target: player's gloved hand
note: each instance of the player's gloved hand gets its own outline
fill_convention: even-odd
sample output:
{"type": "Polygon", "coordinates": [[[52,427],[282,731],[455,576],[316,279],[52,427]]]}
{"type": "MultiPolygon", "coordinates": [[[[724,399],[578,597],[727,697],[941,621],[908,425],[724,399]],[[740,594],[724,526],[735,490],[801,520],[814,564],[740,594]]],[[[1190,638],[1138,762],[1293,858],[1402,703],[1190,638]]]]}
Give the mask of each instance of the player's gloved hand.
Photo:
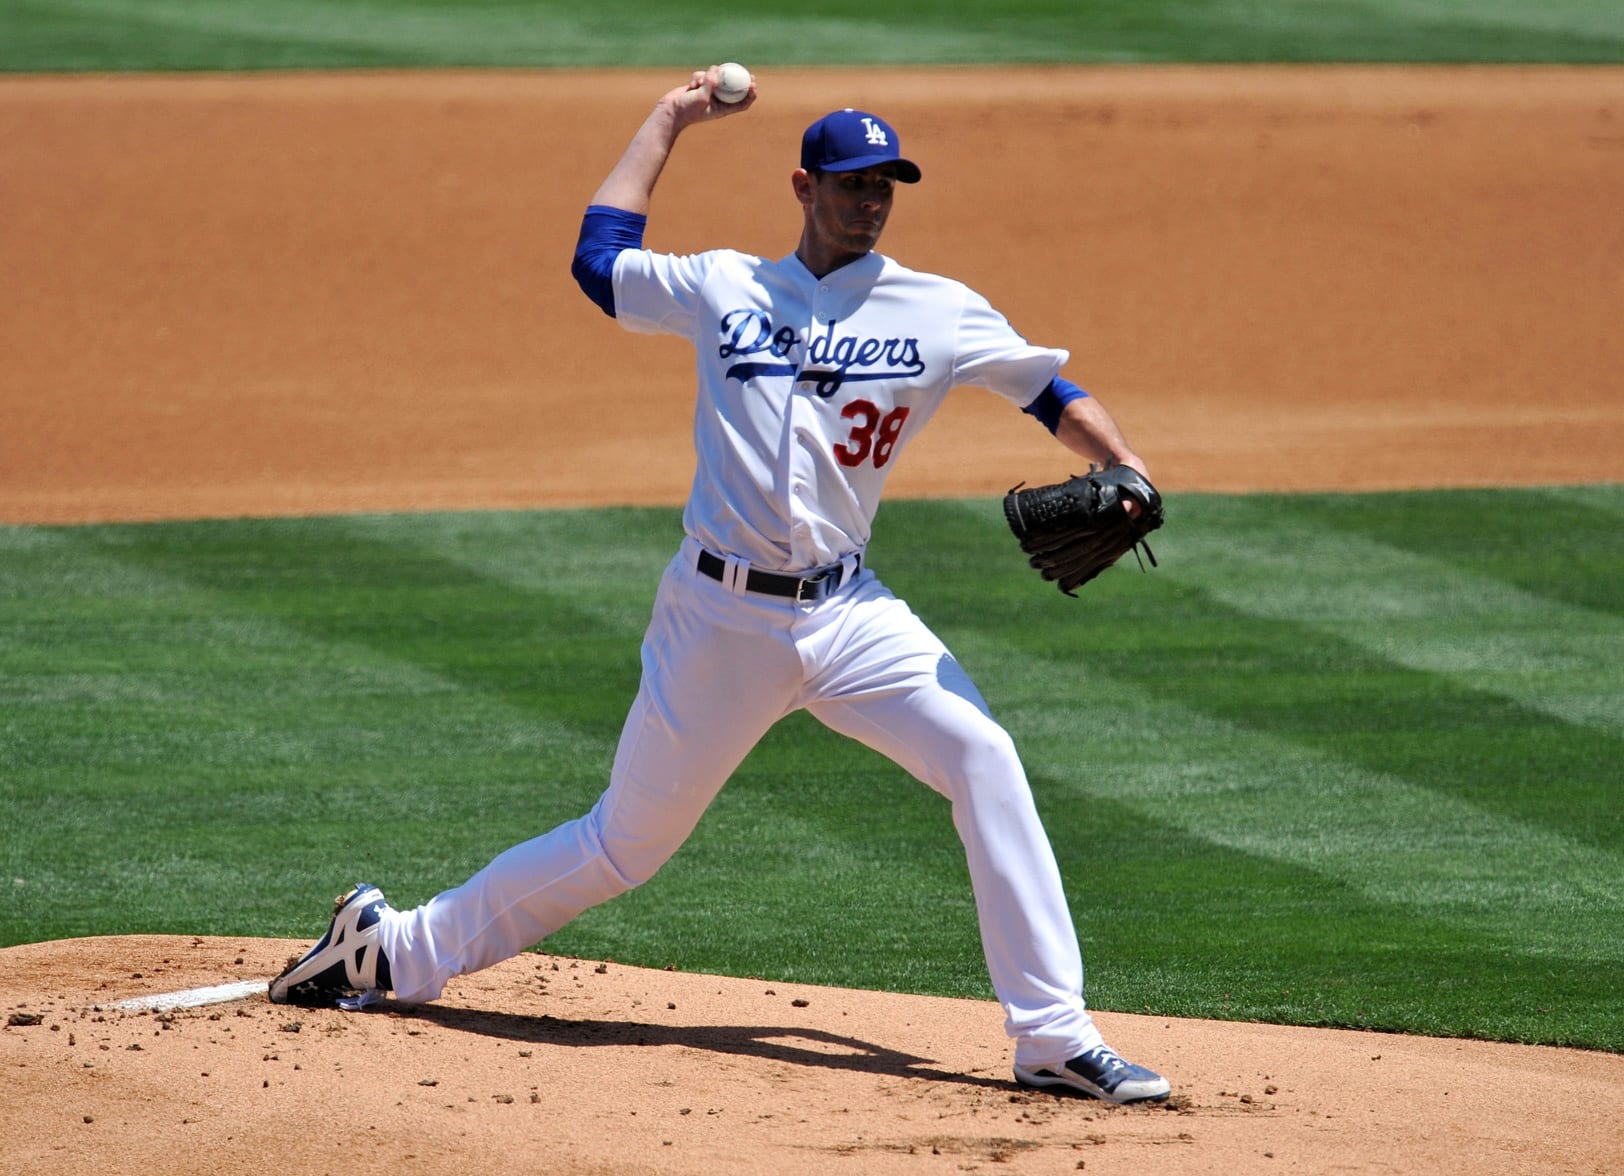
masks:
{"type": "Polygon", "coordinates": [[[1158,565],[1145,537],[1164,523],[1162,497],[1143,473],[1125,464],[1104,469],[1094,466],[1087,475],[1074,476],[1063,483],[1024,489],[1018,486],[1007,493],[1003,503],[1006,520],[1032,565],[1068,595],[1118,561],[1127,552],[1141,546],[1152,567],[1158,565]]]}

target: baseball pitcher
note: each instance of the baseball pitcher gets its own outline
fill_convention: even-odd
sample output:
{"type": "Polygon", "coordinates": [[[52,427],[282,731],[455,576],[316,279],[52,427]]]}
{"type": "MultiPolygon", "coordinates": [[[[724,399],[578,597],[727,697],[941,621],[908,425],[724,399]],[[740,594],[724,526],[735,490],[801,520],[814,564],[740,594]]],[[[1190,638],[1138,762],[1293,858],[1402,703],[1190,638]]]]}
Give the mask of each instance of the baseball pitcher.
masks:
{"type": "MultiPolygon", "coordinates": [[[[590,812],[502,853],[469,880],[413,910],[394,911],[375,887],[362,883],[343,897],[324,939],[269,985],[274,1002],[367,1005],[391,989],[402,1002],[433,1001],[450,978],[497,963],[543,940],[582,912],[648,880],[683,843],[727,779],[771,725],[797,709],[887,756],[949,800],[968,862],[987,965],[1014,1044],[1014,1074],[1020,1084],[1063,1088],[1119,1104],[1167,1099],[1168,1081],[1126,1061],[1104,1042],[1084,1002],[1082,957],[1054,857],[1014,745],[945,644],[864,564],[872,524],[887,477],[954,387],[980,385],[1036,419],[1082,459],[1133,477],[1102,501],[1115,517],[1161,516],[1144,465],[1097,400],[1060,375],[1069,353],[1027,343],[985,299],[959,282],[909,269],[876,251],[899,188],[922,181],[889,122],[870,112],[838,109],[807,127],[790,181],[801,224],[796,248],[774,260],[725,249],[679,257],[645,250],[642,240],[656,182],[680,135],[697,124],[749,111],[757,99],[755,84],[735,103],[716,98],[716,66],[664,94],[596,193],[585,214],[572,272],[585,294],[627,331],[681,335],[696,351],[695,474],[683,517],[684,536],[660,583],[642,649],[642,681],[624,725],[607,788],[590,812]]],[[[1027,528],[1049,500],[1027,500],[1010,518],[1027,528]]]]}

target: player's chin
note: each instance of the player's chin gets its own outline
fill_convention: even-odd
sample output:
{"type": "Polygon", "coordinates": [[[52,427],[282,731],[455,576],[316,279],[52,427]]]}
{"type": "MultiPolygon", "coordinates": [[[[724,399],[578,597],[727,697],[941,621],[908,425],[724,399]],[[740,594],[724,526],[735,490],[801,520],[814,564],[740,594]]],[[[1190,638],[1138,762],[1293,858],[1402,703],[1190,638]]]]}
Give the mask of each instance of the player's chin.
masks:
{"type": "Polygon", "coordinates": [[[850,246],[865,250],[872,249],[877,243],[883,231],[884,226],[883,222],[861,221],[846,226],[846,236],[850,246]]]}

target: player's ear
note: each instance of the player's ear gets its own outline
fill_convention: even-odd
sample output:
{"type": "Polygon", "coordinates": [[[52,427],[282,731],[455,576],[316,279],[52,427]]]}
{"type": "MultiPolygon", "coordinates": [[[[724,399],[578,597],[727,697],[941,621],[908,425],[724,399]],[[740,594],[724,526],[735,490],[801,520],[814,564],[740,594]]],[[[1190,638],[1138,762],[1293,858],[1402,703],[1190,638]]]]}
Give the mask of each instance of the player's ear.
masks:
{"type": "Polygon", "coordinates": [[[793,172],[791,177],[793,189],[797,199],[802,205],[809,205],[813,202],[816,180],[807,170],[798,168],[793,172]]]}

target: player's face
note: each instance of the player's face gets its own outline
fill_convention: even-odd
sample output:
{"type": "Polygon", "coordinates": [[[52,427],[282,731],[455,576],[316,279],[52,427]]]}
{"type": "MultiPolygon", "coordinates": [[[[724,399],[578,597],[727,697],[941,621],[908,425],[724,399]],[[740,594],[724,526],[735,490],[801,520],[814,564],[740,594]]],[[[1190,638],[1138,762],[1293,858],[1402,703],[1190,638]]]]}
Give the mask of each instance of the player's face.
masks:
{"type": "Polygon", "coordinates": [[[896,182],[896,165],[886,164],[851,172],[829,172],[807,176],[805,185],[796,185],[806,211],[806,228],[809,240],[832,257],[854,258],[875,249],[891,210],[896,182]]]}

